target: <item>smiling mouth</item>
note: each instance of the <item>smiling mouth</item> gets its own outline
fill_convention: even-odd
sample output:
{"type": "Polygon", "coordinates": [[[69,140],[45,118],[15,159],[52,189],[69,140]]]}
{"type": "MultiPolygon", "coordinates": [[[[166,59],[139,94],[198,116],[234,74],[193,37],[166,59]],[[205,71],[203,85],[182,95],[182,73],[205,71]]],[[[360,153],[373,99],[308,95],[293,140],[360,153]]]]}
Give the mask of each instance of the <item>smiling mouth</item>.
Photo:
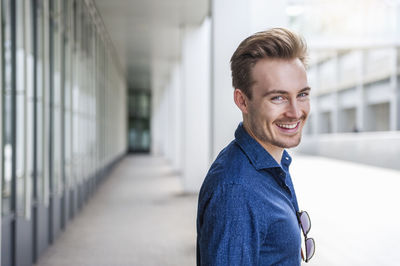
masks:
{"type": "Polygon", "coordinates": [[[299,121],[295,123],[278,123],[276,124],[277,126],[281,131],[289,133],[296,132],[299,127],[300,123],[300,121],[299,121]]]}

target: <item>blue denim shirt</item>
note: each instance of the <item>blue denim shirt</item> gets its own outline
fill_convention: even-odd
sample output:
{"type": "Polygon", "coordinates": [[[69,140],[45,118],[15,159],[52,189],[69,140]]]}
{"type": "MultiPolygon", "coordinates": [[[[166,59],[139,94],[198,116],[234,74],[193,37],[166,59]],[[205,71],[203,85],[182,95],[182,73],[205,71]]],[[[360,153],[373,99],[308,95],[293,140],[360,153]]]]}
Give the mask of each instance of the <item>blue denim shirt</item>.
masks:
{"type": "Polygon", "coordinates": [[[295,266],[301,264],[301,234],[296,214],[298,206],[294,189],[288,169],[292,159],[285,150],[279,165],[266,150],[248,134],[240,123],[235,133],[235,138],[218,156],[212,165],[205,179],[199,194],[197,222],[197,265],[225,265],[229,266],[240,265],[284,265],[295,266]]]}

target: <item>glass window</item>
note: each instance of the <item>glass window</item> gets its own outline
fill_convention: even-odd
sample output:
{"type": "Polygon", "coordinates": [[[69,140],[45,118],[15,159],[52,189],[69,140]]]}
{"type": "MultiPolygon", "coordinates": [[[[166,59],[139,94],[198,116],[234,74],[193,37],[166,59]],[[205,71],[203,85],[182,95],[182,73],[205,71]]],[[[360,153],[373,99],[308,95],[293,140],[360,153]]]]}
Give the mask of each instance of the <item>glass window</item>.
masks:
{"type": "MultiPolygon", "coordinates": [[[[32,117],[28,115],[28,93],[32,94],[32,58],[30,20],[31,15],[29,1],[19,0],[16,4],[17,9],[16,38],[16,118],[16,164],[16,171],[17,193],[16,197],[17,209],[17,214],[28,218],[30,217],[31,193],[31,177],[27,171],[28,161],[28,136],[32,127],[28,128],[28,120],[32,122],[32,117]]],[[[32,107],[32,101],[30,101],[29,107],[32,107]]],[[[29,148],[30,153],[33,150],[29,148]]]]}
{"type": "Polygon", "coordinates": [[[46,51],[48,51],[45,38],[46,26],[47,22],[45,9],[45,1],[38,0],[36,8],[37,15],[36,27],[37,25],[36,47],[37,51],[36,60],[36,87],[35,91],[36,97],[36,133],[35,137],[36,145],[36,196],[39,203],[43,203],[47,202],[47,189],[48,184],[45,178],[45,169],[46,146],[46,131],[45,127],[46,115],[45,101],[47,80],[47,68],[48,64],[46,55],[46,51]]]}
{"type": "Polygon", "coordinates": [[[148,91],[136,90],[131,90],[129,93],[128,110],[129,108],[129,129],[128,136],[129,150],[132,152],[149,152],[150,146],[150,94],[148,91]]]}
{"type": "Polygon", "coordinates": [[[81,165],[80,160],[81,160],[80,155],[82,138],[79,133],[80,133],[80,118],[79,116],[81,96],[81,83],[83,66],[81,69],[82,56],[81,58],[81,1],[74,1],[73,11],[74,18],[73,22],[74,26],[74,42],[72,75],[73,77],[72,98],[71,107],[72,131],[72,173],[74,185],[80,183],[82,177],[80,169],[81,165]]]}
{"type": "Polygon", "coordinates": [[[58,195],[62,193],[63,185],[61,178],[62,164],[61,160],[62,134],[61,125],[62,127],[63,114],[61,107],[62,102],[61,93],[61,52],[62,39],[61,30],[61,6],[59,0],[51,1],[50,9],[51,31],[51,43],[52,51],[50,60],[52,60],[51,68],[51,99],[52,103],[51,118],[52,148],[52,155],[50,159],[52,164],[52,171],[51,175],[52,181],[52,192],[58,195]]]}
{"type": "Polygon", "coordinates": [[[390,129],[390,122],[389,118],[390,108],[390,103],[378,103],[380,104],[368,105],[366,108],[366,115],[367,119],[366,122],[366,131],[389,131],[390,129]]]}
{"type": "MultiPolygon", "coordinates": [[[[0,26],[0,149],[1,147],[0,156],[0,176],[1,174],[0,181],[0,218],[1,220],[3,205],[3,182],[5,183],[3,168],[3,114],[3,26],[0,26]]],[[[0,2],[0,19],[1,25],[4,25],[3,20],[3,4],[4,3],[0,2]]],[[[1,225],[1,221],[0,219],[0,223],[1,225]]],[[[1,228],[0,231],[1,233],[1,228]]]]}
{"type": "Polygon", "coordinates": [[[2,82],[3,94],[2,101],[3,99],[2,107],[3,123],[2,128],[3,132],[2,163],[2,211],[4,215],[11,212],[12,204],[11,200],[13,195],[12,182],[12,174],[13,162],[12,158],[14,150],[13,143],[13,131],[12,126],[14,115],[13,111],[14,105],[12,94],[12,62],[11,39],[11,26],[10,5],[10,1],[2,1],[2,30],[2,82]]]}
{"type": "Polygon", "coordinates": [[[24,15],[25,39],[24,45],[25,53],[25,68],[26,72],[25,76],[26,104],[25,112],[26,122],[26,129],[25,136],[26,148],[25,157],[26,161],[25,178],[25,199],[26,205],[25,216],[30,219],[31,213],[31,208],[33,192],[34,164],[34,114],[34,77],[33,34],[33,6],[31,1],[24,1],[24,15]]]}
{"type": "Polygon", "coordinates": [[[43,74],[43,84],[42,91],[43,95],[42,99],[43,113],[42,135],[43,159],[42,163],[43,175],[43,197],[45,206],[49,205],[50,174],[50,158],[49,147],[51,139],[51,130],[50,126],[51,111],[50,107],[51,105],[50,78],[50,37],[49,39],[50,27],[49,19],[50,15],[49,2],[45,0],[42,0],[43,6],[42,26],[43,31],[42,38],[42,45],[43,74]]]}
{"type": "Polygon", "coordinates": [[[64,116],[64,155],[64,171],[65,185],[68,189],[70,187],[71,169],[72,150],[71,149],[72,138],[71,129],[71,97],[72,85],[71,54],[72,56],[71,47],[71,40],[73,36],[73,33],[71,25],[72,20],[71,16],[73,15],[72,8],[72,1],[63,1],[64,8],[63,6],[64,15],[63,13],[64,25],[65,25],[63,35],[64,33],[64,62],[63,60],[64,68],[64,89],[62,92],[63,96],[64,116]]]}

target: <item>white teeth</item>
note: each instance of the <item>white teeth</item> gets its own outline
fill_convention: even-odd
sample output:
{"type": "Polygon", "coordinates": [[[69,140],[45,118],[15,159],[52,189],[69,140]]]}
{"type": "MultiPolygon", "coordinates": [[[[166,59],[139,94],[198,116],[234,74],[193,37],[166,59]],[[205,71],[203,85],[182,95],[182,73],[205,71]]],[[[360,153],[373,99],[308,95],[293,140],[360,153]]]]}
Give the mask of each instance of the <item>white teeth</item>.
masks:
{"type": "Polygon", "coordinates": [[[279,127],[290,129],[294,129],[298,124],[298,123],[294,124],[278,124],[279,127]]]}

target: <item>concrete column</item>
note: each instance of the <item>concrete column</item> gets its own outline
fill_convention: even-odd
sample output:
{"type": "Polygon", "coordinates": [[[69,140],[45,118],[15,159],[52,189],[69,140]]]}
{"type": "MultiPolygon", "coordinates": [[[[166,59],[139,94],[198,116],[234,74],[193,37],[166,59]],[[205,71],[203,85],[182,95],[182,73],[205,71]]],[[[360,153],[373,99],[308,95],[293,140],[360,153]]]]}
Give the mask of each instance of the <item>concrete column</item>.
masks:
{"type": "Polygon", "coordinates": [[[163,140],[162,129],[162,112],[161,108],[162,94],[162,87],[157,76],[157,71],[156,73],[155,68],[152,73],[153,77],[152,76],[152,81],[151,88],[152,86],[151,109],[151,154],[159,157],[162,153],[162,144],[163,140]]]}
{"type": "MultiPolygon", "coordinates": [[[[400,49],[398,46],[396,49],[396,72],[397,74],[395,88],[395,93],[397,100],[396,110],[395,112],[397,116],[396,119],[397,123],[396,128],[396,130],[400,131],[400,76],[399,72],[400,68],[400,49]]],[[[399,30],[400,32],[400,26],[398,26],[399,30]]],[[[400,6],[398,9],[399,9],[400,12],[400,6]]]]}
{"type": "Polygon", "coordinates": [[[173,68],[173,62],[168,60],[160,60],[152,62],[151,67],[152,67],[151,88],[152,92],[151,103],[151,153],[156,156],[164,156],[169,160],[171,156],[171,146],[170,135],[173,131],[171,128],[171,118],[170,114],[174,113],[171,108],[171,88],[171,75],[169,70],[173,68]]]}
{"type": "Polygon", "coordinates": [[[333,58],[335,67],[335,71],[334,75],[335,75],[336,84],[334,84],[334,90],[332,93],[333,100],[332,119],[332,132],[330,133],[337,133],[339,130],[339,111],[338,92],[338,88],[339,72],[340,71],[339,58],[338,54],[336,53],[335,57],[333,58]]]}
{"type": "Polygon", "coordinates": [[[162,155],[168,159],[170,154],[169,155],[170,148],[169,150],[170,142],[169,144],[170,125],[169,104],[169,88],[167,84],[163,84],[163,86],[161,101],[161,108],[160,106],[161,114],[161,121],[162,127],[161,131],[162,137],[162,155]]]}
{"type": "MultiPolygon", "coordinates": [[[[318,135],[319,133],[319,118],[320,114],[318,106],[318,95],[317,91],[311,93],[311,106],[312,118],[311,116],[312,122],[312,128],[311,130],[314,137],[318,135]]],[[[319,84],[321,84],[321,76],[319,75],[320,69],[320,65],[316,63],[315,67],[314,65],[315,69],[316,83],[315,81],[316,86],[315,90],[318,90],[319,84]]]]}
{"type": "Polygon", "coordinates": [[[175,62],[173,65],[170,82],[169,89],[169,119],[170,117],[169,140],[170,144],[169,149],[169,159],[175,172],[180,172],[182,165],[181,161],[182,155],[182,144],[181,146],[182,138],[182,114],[181,83],[181,67],[180,62],[175,62]]]}
{"type": "Polygon", "coordinates": [[[398,53],[399,51],[397,47],[392,48],[391,65],[391,69],[392,68],[390,79],[390,84],[392,96],[390,100],[390,115],[389,113],[390,121],[390,129],[391,131],[395,131],[400,129],[400,114],[399,116],[400,106],[399,108],[400,103],[399,98],[400,100],[398,85],[398,62],[398,53]]]}
{"type": "Polygon", "coordinates": [[[218,154],[234,137],[234,132],[238,124],[242,119],[241,113],[234,103],[233,98],[233,92],[230,67],[230,58],[240,42],[254,32],[259,31],[278,26],[287,26],[287,17],[285,12],[286,1],[239,0],[213,0],[211,6],[212,11],[211,60],[212,64],[211,83],[211,139],[210,160],[212,161],[218,154]]]}
{"type": "Polygon", "coordinates": [[[200,27],[186,26],[182,28],[182,64],[181,75],[182,135],[182,174],[184,189],[186,191],[198,192],[206,174],[209,166],[210,130],[210,88],[210,21],[207,17],[200,27]]]}
{"type": "Polygon", "coordinates": [[[357,92],[356,114],[356,123],[358,131],[364,131],[366,126],[365,123],[365,108],[366,102],[365,104],[364,89],[364,83],[363,85],[364,79],[365,67],[366,57],[366,53],[365,49],[362,53],[361,57],[359,70],[356,90],[357,92]]]}

